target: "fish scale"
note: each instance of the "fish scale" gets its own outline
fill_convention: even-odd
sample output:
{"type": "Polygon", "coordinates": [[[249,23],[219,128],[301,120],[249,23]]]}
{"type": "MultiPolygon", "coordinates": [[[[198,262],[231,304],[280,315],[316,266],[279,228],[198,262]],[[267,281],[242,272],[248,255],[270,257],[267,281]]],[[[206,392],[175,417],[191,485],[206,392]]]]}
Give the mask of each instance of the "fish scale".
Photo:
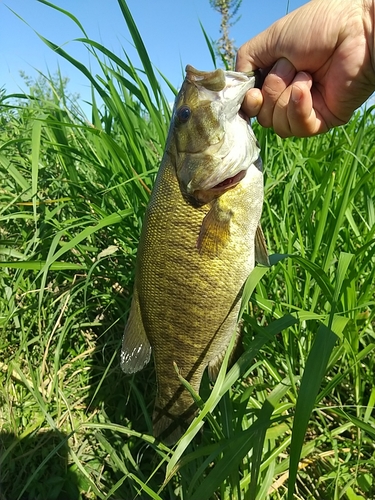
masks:
{"type": "MultiPolygon", "coordinates": [[[[214,72],[199,72],[188,66],[185,82],[177,98],[165,151],[146,213],[138,250],[133,299],[124,337],[120,364],[126,373],[132,373],[142,368],[149,360],[152,352],[156,370],[157,392],[153,417],[154,435],[161,438],[167,444],[174,444],[197,411],[190,393],[180,383],[173,363],[197,393],[205,369],[209,364],[211,376],[217,372],[224,352],[237,325],[242,288],[254,265],[255,243],[263,200],[263,176],[258,159],[259,150],[249,124],[237,114],[245,92],[254,83],[242,75],[237,77],[239,90],[235,97],[237,101],[226,114],[225,102],[218,114],[218,90],[226,85],[228,77],[235,80],[237,73],[218,70],[214,72]],[[238,129],[238,140],[247,140],[248,155],[247,165],[239,164],[238,169],[246,168],[243,179],[234,186],[224,181],[228,177],[225,166],[226,139],[232,137],[228,149],[236,147],[233,131],[227,128],[233,123],[238,129]],[[206,132],[206,151],[203,171],[196,150],[194,139],[203,126],[206,132]],[[182,124],[178,122],[178,109],[189,104],[192,117],[182,124]],[[200,190],[202,179],[205,183],[209,175],[221,186],[200,190]],[[210,96],[216,100],[212,117],[207,102],[210,96]],[[224,156],[220,166],[221,172],[216,171],[220,153],[224,156]],[[213,162],[208,162],[211,153],[213,162]]],[[[183,121],[189,115],[184,108],[183,121]]],[[[243,153],[244,144],[238,146],[243,153]]],[[[231,163],[234,156],[231,150],[231,163]]]]}

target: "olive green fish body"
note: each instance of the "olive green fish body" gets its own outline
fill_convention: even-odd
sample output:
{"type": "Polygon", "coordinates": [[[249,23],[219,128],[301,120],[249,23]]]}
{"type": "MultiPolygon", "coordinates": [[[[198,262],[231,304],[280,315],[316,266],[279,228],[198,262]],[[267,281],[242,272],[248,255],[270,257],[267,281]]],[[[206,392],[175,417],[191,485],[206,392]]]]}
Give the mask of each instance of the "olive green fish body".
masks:
{"type": "MultiPolygon", "coordinates": [[[[127,374],[136,371],[149,361],[152,349],[156,369],[157,393],[153,418],[155,436],[161,436],[167,444],[175,442],[183,431],[183,423],[190,421],[196,410],[192,397],[179,381],[174,365],[197,393],[207,365],[212,379],[216,376],[223,354],[237,325],[239,308],[243,284],[254,266],[254,244],[263,202],[263,175],[256,160],[259,149],[254,149],[250,164],[243,173],[230,171],[235,179],[242,178],[233,188],[221,190],[220,178],[217,186],[205,188],[202,174],[193,189],[193,196],[187,187],[191,181],[188,174],[178,175],[184,168],[196,173],[196,164],[209,163],[212,152],[212,165],[217,163],[216,146],[222,137],[211,139],[206,129],[208,143],[204,154],[180,152],[179,148],[187,148],[175,139],[178,134],[172,124],[164,156],[146,213],[138,251],[134,295],[128,322],[125,330],[122,354],[122,367],[127,374]]],[[[177,99],[176,108],[186,105],[177,99]]]]}

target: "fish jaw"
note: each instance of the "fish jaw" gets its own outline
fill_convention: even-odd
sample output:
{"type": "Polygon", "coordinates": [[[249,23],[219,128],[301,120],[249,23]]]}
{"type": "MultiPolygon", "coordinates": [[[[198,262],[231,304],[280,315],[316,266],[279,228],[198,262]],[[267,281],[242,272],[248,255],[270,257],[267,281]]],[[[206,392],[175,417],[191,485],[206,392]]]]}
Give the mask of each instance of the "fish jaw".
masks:
{"type": "Polygon", "coordinates": [[[209,202],[236,186],[243,178],[247,169],[258,159],[260,149],[248,121],[239,110],[245,94],[255,84],[255,78],[241,73],[218,70],[211,72],[201,72],[187,65],[185,81],[175,104],[173,133],[175,141],[175,156],[176,172],[182,194],[187,198],[200,204],[209,202]],[[188,108],[189,117],[185,124],[178,123],[179,114],[188,108]]]}
{"type": "Polygon", "coordinates": [[[242,170],[235,175],[231,177],[226,179],[210,188],[206,189],[198,189],[194,190],[192,194],[192,198],[200,204],[206,204],[223,195],[227,191],[234,188],[243,180],[246,175],[247,170],[242,170]]]}
{"type": "Polygon", "coordinates": [[[238,114],[236,120],[228,125],[224,139],[218,147],[212,147],[207,149],[204,154],[197,154],[185,155],[180,182],[180,186],[182,193],[199,204],[209,203],[231,189],[235,188],[244,178],[248,169],[254,164],[258,167],[261,163],[260,156],[260,147],[249,124],[238,114]]]}

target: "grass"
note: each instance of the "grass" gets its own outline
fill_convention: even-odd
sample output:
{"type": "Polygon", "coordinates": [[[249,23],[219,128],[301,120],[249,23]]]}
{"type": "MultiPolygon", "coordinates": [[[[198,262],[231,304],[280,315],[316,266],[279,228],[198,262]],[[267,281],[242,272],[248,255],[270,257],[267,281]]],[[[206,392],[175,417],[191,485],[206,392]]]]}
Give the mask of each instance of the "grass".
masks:
{"type": "MultiPolygon", "coordinates": [[[[263,226],[271,253],[272,268],[256,268],[248,280],[243,306],[245,353],[228,373],[224,364],[214,388],[205,379],[201,386],[202,410],[180,442],[172,451],[150,436],[155,380],[152,365],[133,377],[124,377],[118,365],[122,333],[130,304],[135,256],[142,219],[166,138],[170,109],[125,1],[118,2],[139,53],[143,68],[135,69],[125,53],[119,58],[83,33],[81,41],[99,62],[102,74],[94,76],[51,41],[44,41],[86,74],[92,85],[92,115],[89,122],[68,98],[62,77],[46,75],[50,93],[15,96],[0,95],[0,372],[0,499],[7,499],[200,499],[369,499],[375,495],[374,294],[375,170],[374,109],[356,114],[348,125],[316,138],[281,140],[272,131],[253,126],[261,144],[266,173],[263,226]],[[98,106],[98,94],[105,104],[98,106]]],[[[80,27],[74,16],[58,8],[80,27]]]]}

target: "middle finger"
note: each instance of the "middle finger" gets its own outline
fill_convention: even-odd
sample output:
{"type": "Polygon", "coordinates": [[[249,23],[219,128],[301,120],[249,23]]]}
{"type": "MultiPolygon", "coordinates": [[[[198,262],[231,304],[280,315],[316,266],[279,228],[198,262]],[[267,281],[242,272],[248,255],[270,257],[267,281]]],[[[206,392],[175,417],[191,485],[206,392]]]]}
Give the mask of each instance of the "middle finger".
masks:
{"type": "Polygon", "coordinates": [[[296,72],[295,67],[287,59],[283,58],[277,61],[266,77],[262,86],[263,104],[257,118],[260,124],[265,127],[271,127],[273,123],[273,115],[275,106],[281,95],[294,79],[296,72]]]}

